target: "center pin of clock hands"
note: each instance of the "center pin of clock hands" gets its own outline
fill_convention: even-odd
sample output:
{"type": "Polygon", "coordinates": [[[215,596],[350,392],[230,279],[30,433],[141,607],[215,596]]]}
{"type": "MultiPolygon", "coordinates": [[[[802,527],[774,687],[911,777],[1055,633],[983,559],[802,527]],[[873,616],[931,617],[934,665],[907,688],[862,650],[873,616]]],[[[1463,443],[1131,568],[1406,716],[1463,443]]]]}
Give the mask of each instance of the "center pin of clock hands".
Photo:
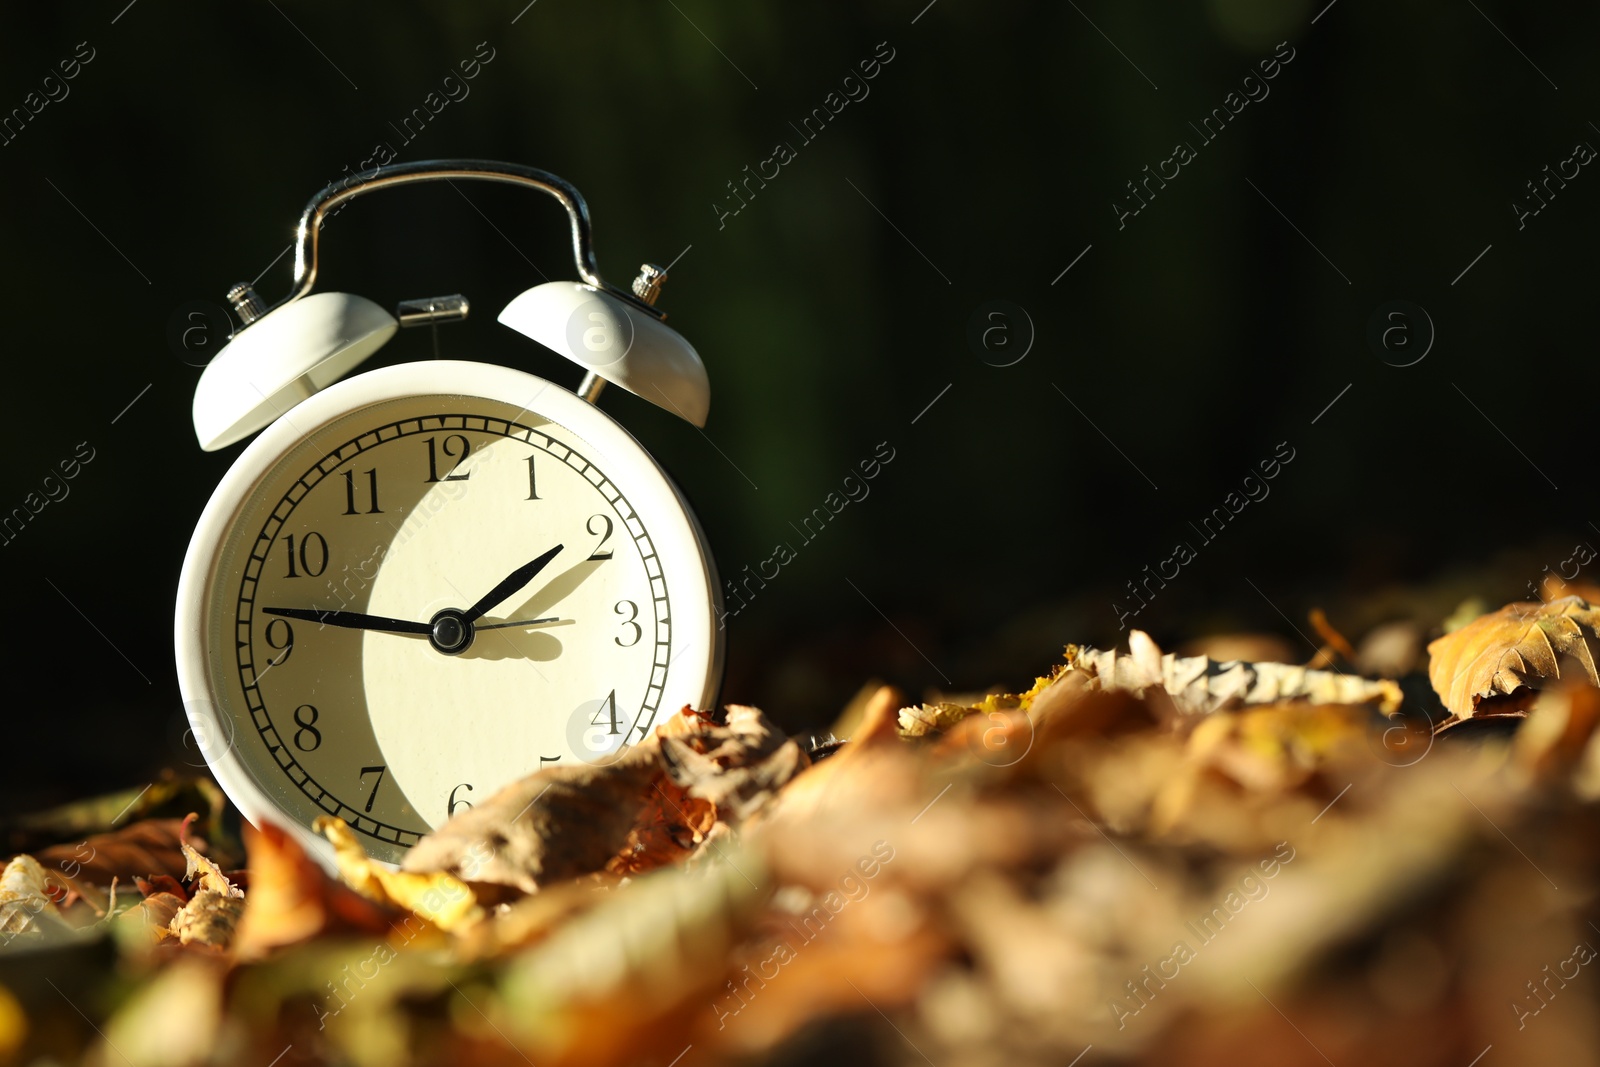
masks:
{"type": "Polygon", "coordinates": [[[447,655],[457,655],[467,650],[473,642],[476,629],[500,629],[566,621],[556,617],[488,624],[478,628],[475,624],[489,609],[524,586],[542,571],[565,546],[557,545],[514,571],[468,609],[447,608],[437,612],[427,624],[341,610],[266,607],[261,610],[266,614],[348,628],[426,636],[437,651],[447,655]]]}

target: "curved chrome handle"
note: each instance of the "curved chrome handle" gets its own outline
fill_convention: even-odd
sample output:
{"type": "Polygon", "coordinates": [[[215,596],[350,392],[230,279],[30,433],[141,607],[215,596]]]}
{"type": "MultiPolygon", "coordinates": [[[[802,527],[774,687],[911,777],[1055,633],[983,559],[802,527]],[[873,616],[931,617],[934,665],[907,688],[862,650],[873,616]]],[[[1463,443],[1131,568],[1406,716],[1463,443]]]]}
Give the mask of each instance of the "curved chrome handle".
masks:
{"type": "Polygon", "coordinates": [[[486,160],[430,160],[380,166],[328,185],[311,198],[304,210],[297,228],[294,268],[294,290],[275,309],[307,295],[314,286],[318,269],[318,239],[322,224],[332,209],[355,197],[387,187],[442,180],[484,180],[525,186],[545,192],[560,202],[569,216],[575,264],[584,283],[619,297],[659,318],[661,313],[631,294],[600,279],[593,249],[592,231],[587,205],[577,189],[559,176],[530,166],[486,160]]]}

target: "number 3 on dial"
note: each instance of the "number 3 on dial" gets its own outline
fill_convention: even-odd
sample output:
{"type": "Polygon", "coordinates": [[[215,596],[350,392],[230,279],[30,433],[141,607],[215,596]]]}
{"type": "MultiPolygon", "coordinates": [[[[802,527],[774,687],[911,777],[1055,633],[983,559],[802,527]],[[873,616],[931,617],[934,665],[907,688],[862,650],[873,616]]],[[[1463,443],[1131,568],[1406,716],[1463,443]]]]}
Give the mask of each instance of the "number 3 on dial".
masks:
{"type": "Polygon", "coordinates": [[[614,606],[614,612],[619,615],[626,614],[627,618],[620,624],[626,629],[631,627],[632,631],[631,637],[626,641],[620,636],[614,638],[615,643],[621,647],[631,647],[637,644],[642,636],[643,628],[636,620],[638,616],[639,608],[636,602],[629,600],[620,600],[614,606]]]}

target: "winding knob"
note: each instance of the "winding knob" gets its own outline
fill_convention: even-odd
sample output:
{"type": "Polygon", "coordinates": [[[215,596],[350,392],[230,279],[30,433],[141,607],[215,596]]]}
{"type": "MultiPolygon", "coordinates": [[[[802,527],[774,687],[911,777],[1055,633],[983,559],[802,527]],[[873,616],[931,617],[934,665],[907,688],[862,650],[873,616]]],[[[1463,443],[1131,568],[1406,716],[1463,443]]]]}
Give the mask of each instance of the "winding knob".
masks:
{"type": "Polygon", "coordinates": [[[226,298],[243,325],[248,326],[266,313],[267,307],[249,283],[239,283],[227,291],[226,298]]]}
{"type": "Polygon", "coordinates": [[[641,266],[639,274],[632,283],[632,290],[636,297],[645,304],[653,306],[658,298],[661,287],[668,277],[666,269],[654,264],[646,263],[641,266]]]}

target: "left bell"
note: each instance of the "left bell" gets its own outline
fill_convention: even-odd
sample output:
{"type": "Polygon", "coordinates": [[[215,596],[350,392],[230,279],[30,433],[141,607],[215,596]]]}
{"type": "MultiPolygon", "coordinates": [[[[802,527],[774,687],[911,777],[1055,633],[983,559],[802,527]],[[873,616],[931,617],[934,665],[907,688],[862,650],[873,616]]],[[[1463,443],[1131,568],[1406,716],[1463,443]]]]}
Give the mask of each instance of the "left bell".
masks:
{"type": "Polygon", "coordinates": [[[248,322],[205,368],[197,385],[193,405],[193,423],[201,447],[208,452],[222,449],[267,426],[300,402],[338,380],[384,345],[399,327],[396,319],[373,301],[350,293],[324,292],[291,301],[248,322]]]}

